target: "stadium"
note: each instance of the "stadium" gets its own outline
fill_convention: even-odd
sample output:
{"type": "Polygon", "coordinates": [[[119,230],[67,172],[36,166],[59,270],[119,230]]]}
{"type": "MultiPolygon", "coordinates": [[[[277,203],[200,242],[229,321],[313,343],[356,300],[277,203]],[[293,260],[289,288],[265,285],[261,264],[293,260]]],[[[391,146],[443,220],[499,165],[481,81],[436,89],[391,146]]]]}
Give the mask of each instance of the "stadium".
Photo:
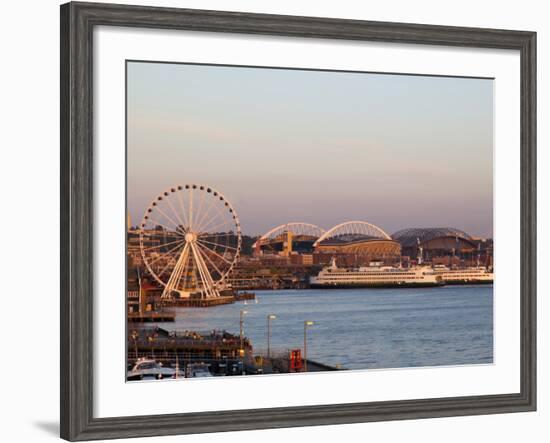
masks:
{"type": "Polygon", "coordinates": [[[485,265],[490,258],[492,251],[492,240],[477,239],[463,231],[452,227],[441,227],[437,228],[409,228],[393,233],[392,238],[400,244],[402,248],[402,255],[408,257],[413,258],[418,261],[430,262],[436,264],[457,264],[461,261],[465,261],[471,264],[481,260],[485,265]]]}
{"type": "Polygon", "coordinates": [[[286,257],[295,263],[304,264],[326,264],[334,256],[341,265],[346,266],[363,265],[373,261],[381,261],[388,264],[395,264],[402,261],[425,262],[446,264],[465,263],[473,264],[481,259],[485,264],[492,253],[492,240],[477,239],[460,229],[449,227],[421,228],[410,228],[401,230],[390,236],[382,228],[365,221],[347,221],[326,230],[314,224],[299,222],[286,223],[270,230],[260,237],[253,245],[253,252],[255,257],[286,257]]]}
{"type": "MultiPolygon", "coordinates": [[[[362,221],[349,221],[337,225],[327,231],[313,224],[297,222],[284,224],[272,229],[260,237],[253,246],[254,255],[258,257],[273,255],[286,256],[292,259],[298,255],[305,255],[311,258],[308,262],[312,264],[324,264],[329,262],[332,256],[336,256],[338,262],[342,265],[359,265],[374,261],[394,262],[399,260],[401,253],[400,244],[391,238],[385,231],[373,224],[362,221]]],[[[304,261],[294,259],[295,263],[304,261]]]]}

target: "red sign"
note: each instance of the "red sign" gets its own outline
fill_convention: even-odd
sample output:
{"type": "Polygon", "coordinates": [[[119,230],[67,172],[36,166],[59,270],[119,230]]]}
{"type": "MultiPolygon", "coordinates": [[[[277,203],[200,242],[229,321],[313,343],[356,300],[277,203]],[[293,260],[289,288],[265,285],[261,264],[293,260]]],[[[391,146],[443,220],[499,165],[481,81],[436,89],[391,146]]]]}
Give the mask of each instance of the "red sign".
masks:
{"type": "Polygon", "coordinates": [[[302,364],[301,349],[295,349],[290,352],[290,370],[295,370],[293,371],[301,370],[302,368],[302,364]]]}

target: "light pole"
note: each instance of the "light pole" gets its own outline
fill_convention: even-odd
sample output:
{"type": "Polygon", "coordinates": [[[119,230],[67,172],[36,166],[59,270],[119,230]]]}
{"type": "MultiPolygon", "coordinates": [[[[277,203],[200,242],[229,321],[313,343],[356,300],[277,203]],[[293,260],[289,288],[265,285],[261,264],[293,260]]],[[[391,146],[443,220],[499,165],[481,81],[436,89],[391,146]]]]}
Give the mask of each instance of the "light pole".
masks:
{"type": "Polygon", "coordinates": [[[151,347],[151,351],[152,359],[155,359],[154,348],[153,342],[153,338],[152,336],[148,336],[148,342],[149,342],[151,347]]]}
{"type": "Polygon", "coordinates": [[[137,331],[133,330],[131,335],[133,340],[134,346],[136,362],[138,359],[138,354],[137,341],[138,335],[137,331]]]}
{"type": "Polygon", "coordinates": [[[271,320],[277,319],[276,315],[272,314],[268,314],[267,317],[267,354],[268,360],[270,357],[270,350],[271,332],[271,320]]]}
{"type": "Polygon", "coordinates": [[[240,327],[240,351],[239,349],[241,360],[242,366],[242,370],[244,373],[244,347],[243,349],[244,341],[244,316],[249,312],[245,310],[240,309],[240,319],[239,323],[240,327]]]}
{"type": "Polygon", "coordinates": [[[175,377],[176,379],[179,378],[179,359],[177,351],[176,341],[174,338],[172,341],[174,346],[175,362],[175,377]]]}
{"type": "Polygon", "coordinates": [[[307,372],[307,330],[308,326],[310,326],[314,325],[314,321],[304,321],[304,372],[307,372]]]}
{"type": "Polygon", "coordinates": [[[240,310],[240,322],[239,320],[240,328],[240,347],[241,351],[243,350],[244,330],[244,315],[248,314],[248,311],[244,310],[240,310]]]}

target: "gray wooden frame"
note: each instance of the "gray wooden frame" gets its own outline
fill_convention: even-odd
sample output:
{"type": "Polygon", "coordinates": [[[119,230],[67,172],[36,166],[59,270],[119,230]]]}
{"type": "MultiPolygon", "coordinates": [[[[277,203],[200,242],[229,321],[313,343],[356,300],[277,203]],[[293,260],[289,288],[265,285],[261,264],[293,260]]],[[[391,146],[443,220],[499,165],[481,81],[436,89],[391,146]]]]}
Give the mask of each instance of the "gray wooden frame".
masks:
{"type": "Polygon", "coordinates": [[[536,410],[536,33],[530,32],[304,17],[147,7],[92,3],[69,3],[61,6],[61,304],[61,437],[70,441],[226,431],[452,416],[536,410]],[[521,58],[521,279],[521,392],[493,395],[263,409],[146,416],[93,418],[93,308],[93,227],[92,56],[93,28],[98,25],[222,32],[439,45],[518,50],[521,58]]]}

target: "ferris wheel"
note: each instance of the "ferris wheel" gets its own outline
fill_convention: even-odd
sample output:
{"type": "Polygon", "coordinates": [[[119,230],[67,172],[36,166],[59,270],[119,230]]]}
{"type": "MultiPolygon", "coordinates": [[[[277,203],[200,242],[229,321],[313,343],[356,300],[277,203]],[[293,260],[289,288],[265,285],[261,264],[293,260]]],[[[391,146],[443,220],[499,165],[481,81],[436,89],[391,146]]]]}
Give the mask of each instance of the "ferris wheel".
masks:
{"type": "Polygon", "coordinates": [[[238,260],[242,242],[240,224],[236,211],[224,196],[216,190],[205,185],[186,184],[173,187],[165,191],[152,201],[146,210],[140,226],[140,248],[142,258],[147,269],[152,276],[163,288],[162,298],[186,297],[197,296],[204,298],[218,297],[221,290],[227,287],[226,279],[238,260]]]}

